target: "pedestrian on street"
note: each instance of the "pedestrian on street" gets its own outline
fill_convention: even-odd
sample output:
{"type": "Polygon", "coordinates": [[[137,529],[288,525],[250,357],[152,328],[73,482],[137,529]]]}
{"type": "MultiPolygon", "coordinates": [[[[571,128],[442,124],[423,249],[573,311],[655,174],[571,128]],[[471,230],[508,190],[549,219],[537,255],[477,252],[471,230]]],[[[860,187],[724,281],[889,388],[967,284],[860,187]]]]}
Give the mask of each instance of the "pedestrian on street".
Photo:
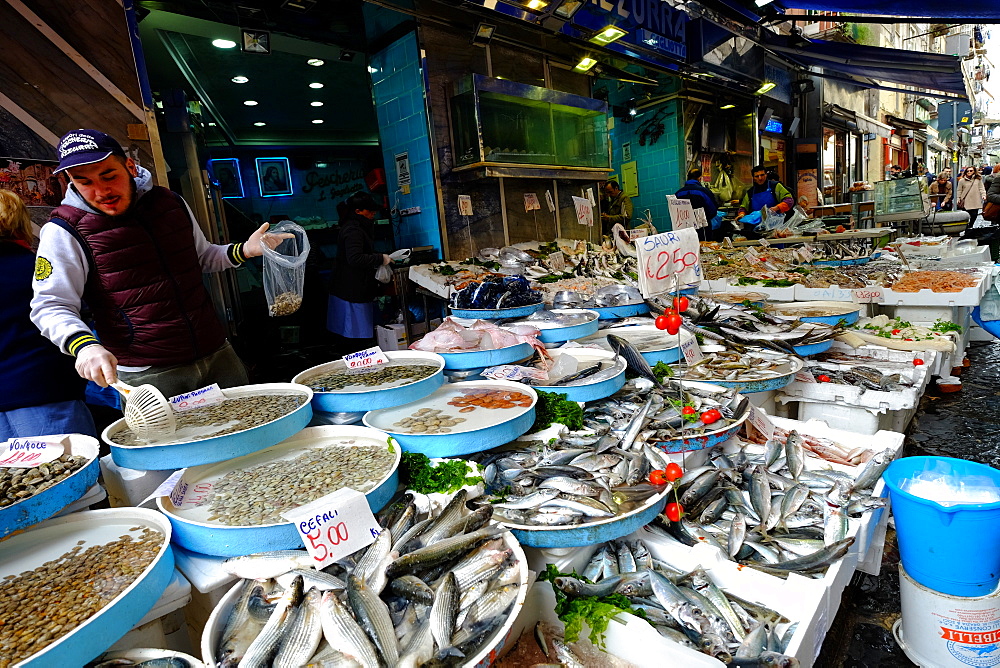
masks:
{"type": "Polygon", "coordinates": [[[610,234],[614,225],[620,224],[626,229],[630,229],[630,221],[633,214],[633,205],[631,200],[623,191],[618,183],[614,181],[607,181],[604,186],[603,191],[608,201],[607,208],[601,212],[602,234],[610,234]]]}
{"type": "Polygon", "coordinates": [[[701,228],[698,233],[707,241],[721,241],[724,236],[721,220],[716,221],[718,207],[715,194],[705,186],[701,180],[703,174],[701,169],[695,168],[688,171],[686,183],[674,194],[677,198],[690,200],[693,209],[702,209],[709,224],[706,228],[701,228]]]}
{"type": "Polygon", "coordinates": [[[977,171],[975,167],[970,166],[965,169],[962,176],[958,181],[956,199],[957,209],[968,211],[970,218],[968,227],[973,227],[978,217],[979,211],[982,207],[986,197],[986,191],[982,177],[977,171]]]}
{"type": "Polygon", "coordinates": [[[944,172],[941,172],[930,186],[930,194],[934,200],[936,210],[938,210],[950,208],[952,197],[953,187],[948,175],[944,172]]]}
{"type": "Polygon", "coordinates": [[[264,236],[269,226],[263,223],[244,244],[210,245],[184,199],[166,188],[153,185],[151,172],[133,162],[114,138],[98,130],[80,129],[64,134],[57,148],[59,163],[56,172],[66,172],[70,185],[65,197],[41,230],[34,275],[31,319],[43,335],[76,360],[76,373],[104,387],[118,380],[135,385],[150,383],[169,397],[214,383],[227,387],[248,384],[246,370],[228,341],[201,275],[240,266],[248,258],[262,255],[262,244],[277,245],[285,235],[264,236]],[[84,300],[92,313],[97,336],[81,318],[81,304],[84,300]]]}

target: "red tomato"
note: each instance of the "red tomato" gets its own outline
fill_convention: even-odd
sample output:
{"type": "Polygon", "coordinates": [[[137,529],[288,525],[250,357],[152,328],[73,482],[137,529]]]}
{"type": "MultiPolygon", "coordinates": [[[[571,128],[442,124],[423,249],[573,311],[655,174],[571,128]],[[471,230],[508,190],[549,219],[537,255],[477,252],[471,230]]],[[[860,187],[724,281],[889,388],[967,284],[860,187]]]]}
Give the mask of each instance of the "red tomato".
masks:
{"type": "Polygon", "coordinates": [[[915,358],[913,361],[913,365],[916,366],[920,366],[925,364],[924,360],[923,360],[919,358],[915,358]]]}
{"type": "Polygon", "coordinates": [[[703,412],[700,416],[701,421],[705,424],[711,424],[721,419],[722,415],[718,410],[714,409],[710,409],[710,410],[703,412]]]}
{"type": "Polygon", "coordinates": [[[673,308],[666,308],[664,311],[663,315],[668,316],[674,315],[678,315],[678,312],[673,308]]]}
{"type": "Polygon", "coordinates": [[[817,376],[817,380],[820,382],[829,382],[831,381],[830,377],[824,374],[821,374],[817,376]]]}
{"type": "Polygon", "coordinates": [[[685,296],[681,296],[673,298],[673,305],[674,309],[678,312],[682,312],[687,310],[689,305],[689,299],[685,296]]]}
{"type": "Polygon", "coordinates": [[[666,484],[667,480],[664,470],[652,470],[649,475],[649,482],[654,485],[662,485],[666,484]]]}
{"type": "Polygon", "coordinates": [[[683,320],[680,315],[671,315],[666,317],[666,330],[668,334],[673,335],[677,334],[682,326],[683,320]]]}
{"type": "Polygon", "coordinates": [[[910,338],[905,338],[902,340],[907,341],[914,341],[914,339],[910,338]]]}
{"type": "Polygon", "coordinates": [[[681,409],[681,413],[684,415],[691,415],[695,413],[696,411],[693,407],[689,406],[685,406],[681,409]]]}
{"type": "Polygon", "coordinates": [[[891,333],[893,334],[891,335],[897,335],[899,334],[901,330],[899,329],[893,329],[891,333]]]}
{"type": "Polygon", "coordinates": [[[662,315],[656,318],[654,323],[657,329],[661,330],[665,330],[667,328],[668,316],[662,315]]]}
{"type": "Polygon", "coordinates": [[[676,522],[680,520],[684,513],[684,508],[678,503],[672,502],[666,505],[666,515],[669,520],[673,522],[676,522]]]}
{"type": "Polygon", "coordinates": [[[673,482],[679,479],[684,475],[682,469],[679,464],[674,463],[670,463],[665,470],[665,475],[668,481],[673,482]]]}

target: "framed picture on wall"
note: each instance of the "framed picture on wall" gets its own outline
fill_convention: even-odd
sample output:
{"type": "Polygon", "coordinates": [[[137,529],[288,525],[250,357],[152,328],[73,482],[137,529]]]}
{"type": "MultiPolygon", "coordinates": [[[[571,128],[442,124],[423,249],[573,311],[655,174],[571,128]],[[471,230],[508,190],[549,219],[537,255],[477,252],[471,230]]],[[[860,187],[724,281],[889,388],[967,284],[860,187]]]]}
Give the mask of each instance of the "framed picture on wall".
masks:
{"type": "Polygon", "coordinates": [[[265,197],[278,196],[285,196],[293,194],[291,180],[289,161],[286,157],[274,157],[272,158],[255,158],[257,174],[261,195],[265,197]]]}
{"type": "Polygon", "coordinates": [[[209,168],[213,179],[220,189],[221,198],[240,198],[245,197],[239,167],[238,159],[213,159],[209,161],[209,168]]]}

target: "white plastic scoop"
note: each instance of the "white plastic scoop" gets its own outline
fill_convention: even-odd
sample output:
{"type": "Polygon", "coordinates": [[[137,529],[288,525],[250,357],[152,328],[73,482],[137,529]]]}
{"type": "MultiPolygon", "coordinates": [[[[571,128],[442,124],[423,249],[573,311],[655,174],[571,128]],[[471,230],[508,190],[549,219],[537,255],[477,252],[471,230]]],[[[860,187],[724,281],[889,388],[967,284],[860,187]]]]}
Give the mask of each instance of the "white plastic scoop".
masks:
{"type": "Polygon", "coordinates": [[[119,381],[110,384],[126,398],[124,417],[128,426],[140,440],[151,440],[157,437],[167,436],[176,432],[176,423],[174,412],[165,396],[154,385],[146,384],[135,387],[119,381]]]}

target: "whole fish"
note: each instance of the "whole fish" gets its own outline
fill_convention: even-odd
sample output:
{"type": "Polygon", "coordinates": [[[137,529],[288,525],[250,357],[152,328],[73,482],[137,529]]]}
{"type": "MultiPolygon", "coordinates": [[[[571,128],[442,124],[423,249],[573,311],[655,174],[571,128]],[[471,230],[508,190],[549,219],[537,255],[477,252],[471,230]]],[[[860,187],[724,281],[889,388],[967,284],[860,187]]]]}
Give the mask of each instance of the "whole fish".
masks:
{"type": "Polygon", "coordinates": [[[804,453],[802,445],[803,441],[797,431],[793,430],[788,434],[785,445],[786,465],[794,480],[798,480],[804,468],[804,453]]]}
{"type": "Polygon", "coordinates": [[[265,668],[271,665],[280,645],[282,639],[287,629],[286,623],[289,616],[301,602],[303,594],[302,590],[303,582],[302,577],[296,577],[291,587],[284,592],[273,612],[257,636],[247,649],[243,657],[239,662],[238,668],[265,668]]]}
{"type": "Polygon", "coordinates": [[[352,574],[348,576],[347,586],[348,600],[353,611],[361,626],[375,645],[383,661],[389,665],[395,664],[399,658],[399,648],[393,625],[386,606],[370,588],[356,576],[352,574]]]}
{"type": "Polygon", "coordinates": [[[316,589],[311,589],[297,608],[284,630],[278,652],[272,664],[272,668],[297,668],[307,663],[314,654],[319,646],[323,636],[322,625],[319,612],[320,603],[323,593],[316,589]]]}
{"type": "Polygon", "coordinates": [[[769,573],[782,575],[792,572],[807,573],[824,568],[846,554],[855,540],[852,535],[837,543],[825,547],[810,555],[774,564],[760,564],[748,561],[747,565],[769,573]]]}
{"type": "Polygon", "coordinates": [[[587,378],[600,372],[604,367],[604,362],[597,362],[596,364],[581,370],[573,374],[564,377],[552,384],[552,386],[559,386],[566,385],[587,378]]]}
{"type": "Polygon", "coordinates": [[[225,623],[215,658],[221,668],[233,668],[238,665],[245,652],[264,626],[264,622],[255,622],[249,614],[248,605],[249,599],[253,592],[259,586],[255,580],[245,580],[240,595],[236,602],[225,623]]]}
{"type": "Polygon", "coordinates": [[[225,571],[239,578],[263,580],[274,578],[296,568],[307,569],[313,566],[314,560],[308,553],[302,550],[282,550],[230,558],[222,562],[222,566],[225,571]]]}
{"type": "Polygon", "coordinates": [[[852,486],[852,491],[869,489],[873,487],[894,459],[896,449],[888,448],[873,456],[865,465],[859,473],[852,486]]]}
{"type": "Polygon", "coordinates": [[[431,633],[438,647],[442,649],[451,647],[452,637],[454,635],[459,609],[460,590],[454,572],[450,572],[439,586],[435,594],[430,614],[431,633]]]}
{"type": "Polygon", "coordinates": [[[320,618],[324,636],[330,646],[337,649],[353,660],[361,664],[363,668],[379,668],[379,660],[377,651],[365,632],[350,613],[339,601],[333,592],[326,592],[321,599],[320,610],[320,618]]]}
{"type": "Polygon", "coordinates": [[[656,387],[662,387],[655,377],[649,364],[637,349],[627,340],[613,334],[607,334],[606,337],[609,344],[616,354],[620,355],[626,362],[628,368],[642,377],[652,382],[656,387]]]}

